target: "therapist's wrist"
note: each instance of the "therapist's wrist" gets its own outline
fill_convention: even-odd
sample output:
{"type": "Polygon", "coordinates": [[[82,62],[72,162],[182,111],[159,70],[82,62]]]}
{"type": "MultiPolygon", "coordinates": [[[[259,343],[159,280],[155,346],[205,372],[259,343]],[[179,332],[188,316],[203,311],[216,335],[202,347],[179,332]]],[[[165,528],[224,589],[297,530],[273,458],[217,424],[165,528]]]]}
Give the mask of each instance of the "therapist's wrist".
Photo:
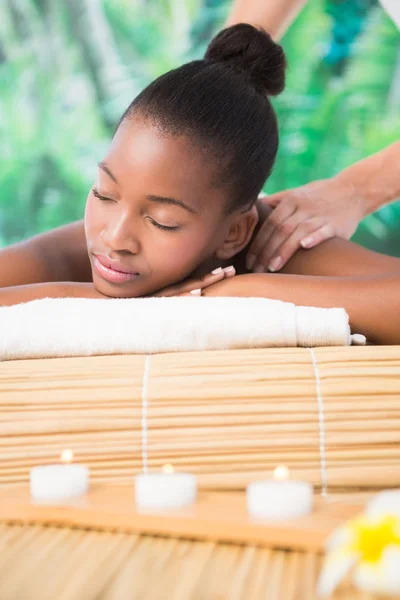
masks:
{"type": "Polygon", "coordinates": [[[371,214],[383,206],[400,198],[400,179],[398,167],[400,159],[400,141],[399,141],[369,157],[358,162],[347,168],[336,176],[340,182],[353,186],[354,194],[360,199],[363,216],[371,214]]]}
{"type": "Polygon", "coordinates": [[[346,197],[358,214],[360,220],[375,211],[379,206],[380,196],[379,191],[371,188],[356,168],[355,164],[354,167],[349,167],[332,178],[332,184],[337,187],[339,193],[346,197]]]}

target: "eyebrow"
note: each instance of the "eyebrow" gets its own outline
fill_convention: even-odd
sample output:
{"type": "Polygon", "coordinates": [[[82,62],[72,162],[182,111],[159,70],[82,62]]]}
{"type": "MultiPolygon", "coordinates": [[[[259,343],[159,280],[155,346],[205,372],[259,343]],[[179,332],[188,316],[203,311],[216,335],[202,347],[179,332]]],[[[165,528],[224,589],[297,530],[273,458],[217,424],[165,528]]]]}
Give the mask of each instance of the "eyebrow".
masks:
{"type": "MultiPolygon", "coordinates": [[[[192,214],[197,214],[196,210],[182,201],[178,199],[173,198],[154,195],[147,195],[146,197],[148,201],[163,204],[175,205],[180,207],[186,210],[192,214]]],[[[104,171],[117,185],[118,181],[105,162],[102,161],[98,163],[98,167],[104,171]]]]}
{"type": "Polygon", "coordinates": [[[109,177],[117,184],[118,184],[117,178],[115,177],[105,162],[102,161],[98,163],[98,167],[108,174],[109,177]]]}
{"type": "Polygon", "coordinates": [[[154,202],[162,204],[176,205],[186,210],[192,214],[198,214],[196,210],[182,201],[174,198],[160,196],[152,195],[147,195],[146,197],[150,202],[154,202]]]}

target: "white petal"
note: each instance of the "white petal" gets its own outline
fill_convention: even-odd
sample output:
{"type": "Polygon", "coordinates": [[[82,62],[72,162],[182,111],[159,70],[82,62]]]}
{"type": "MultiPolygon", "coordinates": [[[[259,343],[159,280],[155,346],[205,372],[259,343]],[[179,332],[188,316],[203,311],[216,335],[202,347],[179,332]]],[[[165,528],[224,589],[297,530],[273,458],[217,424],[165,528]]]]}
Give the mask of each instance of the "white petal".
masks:
{"type": "Polygon", "coordinates": [[[351,542],[353,538],[353,533],[349,528],[345,527],[341,527],[334,530],[330,535],[327,540],[325,544],[325,549],[327,553],[329,553],[338,549],[341,547],[348,546],[351,542]]]}
{"type": "Polygon", "coordinates": [[[331,595],[334,590],[347,574],[352,567],[358,560],[358,554],[345,550],[339,550],[327,556],[324,562],[317,585],[317,595],[321,597],[326,597],[331,595]]]}
{"type": "Polygon", "coordinates": [[[387,490],[376,495],[368,502],[366,510],[368,516],[374,518],[389,515],[393,515],[400,518],[400,489],[394,490],[387,490]]]}
{"type": "Polygon", "coordinates": [[[371,593],[386,594],[391,597],[400,593],[400,547],[392,545],[385,548],[382,554],[381,560],[377,563],[372,564],[367,562],[360,563],[354,571],[353,580],[355,584],[361,589],[371,593]]]}

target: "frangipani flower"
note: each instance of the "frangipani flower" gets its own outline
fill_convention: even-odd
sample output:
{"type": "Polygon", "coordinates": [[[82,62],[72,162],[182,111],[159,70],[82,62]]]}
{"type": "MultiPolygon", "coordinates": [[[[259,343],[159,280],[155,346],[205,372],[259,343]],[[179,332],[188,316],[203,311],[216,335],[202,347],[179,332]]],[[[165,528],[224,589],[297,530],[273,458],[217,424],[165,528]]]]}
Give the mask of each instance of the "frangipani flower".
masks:
{"type": "Polygon", "coordinates": [[[327,544],[327,553],[317,587],[318,596],[328,597],[353,567],[352,580],[357,587],[371,593],[385,594],[392,598],[400,594],[400,515],[387,513],[370,515],[367,513],[350,521],[343,527],[334,532],[327,544]]]}

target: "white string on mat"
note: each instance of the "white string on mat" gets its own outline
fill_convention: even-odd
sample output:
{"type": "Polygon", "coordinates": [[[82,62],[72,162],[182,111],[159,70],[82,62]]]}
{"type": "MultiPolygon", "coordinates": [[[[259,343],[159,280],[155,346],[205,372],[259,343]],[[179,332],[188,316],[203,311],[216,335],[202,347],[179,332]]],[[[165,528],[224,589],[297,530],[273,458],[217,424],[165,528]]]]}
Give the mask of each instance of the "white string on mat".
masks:
{"type": "Polygon", "coordinates": [[[321,490],[322,497],[327,497],[327,466],[326,459],[325,436],[324,408],[319,370],[314,350],[311,348],[307,348],[311,356],[316,386],[316,390],[318,410],[319,434],[319,450],[320,458],[321,490]]]}
{"type": "Polygon", "coordinates": [[[142,455],[142,469],[144,473],[148,473],[148,425],[147,421],[148,413],[148,385],[150,366],[150,355],[146,355],[143,374],[141,400],[142,398],[142,415],[141,419],[142,439],[142,447],[141,451],[142,455]]]}

